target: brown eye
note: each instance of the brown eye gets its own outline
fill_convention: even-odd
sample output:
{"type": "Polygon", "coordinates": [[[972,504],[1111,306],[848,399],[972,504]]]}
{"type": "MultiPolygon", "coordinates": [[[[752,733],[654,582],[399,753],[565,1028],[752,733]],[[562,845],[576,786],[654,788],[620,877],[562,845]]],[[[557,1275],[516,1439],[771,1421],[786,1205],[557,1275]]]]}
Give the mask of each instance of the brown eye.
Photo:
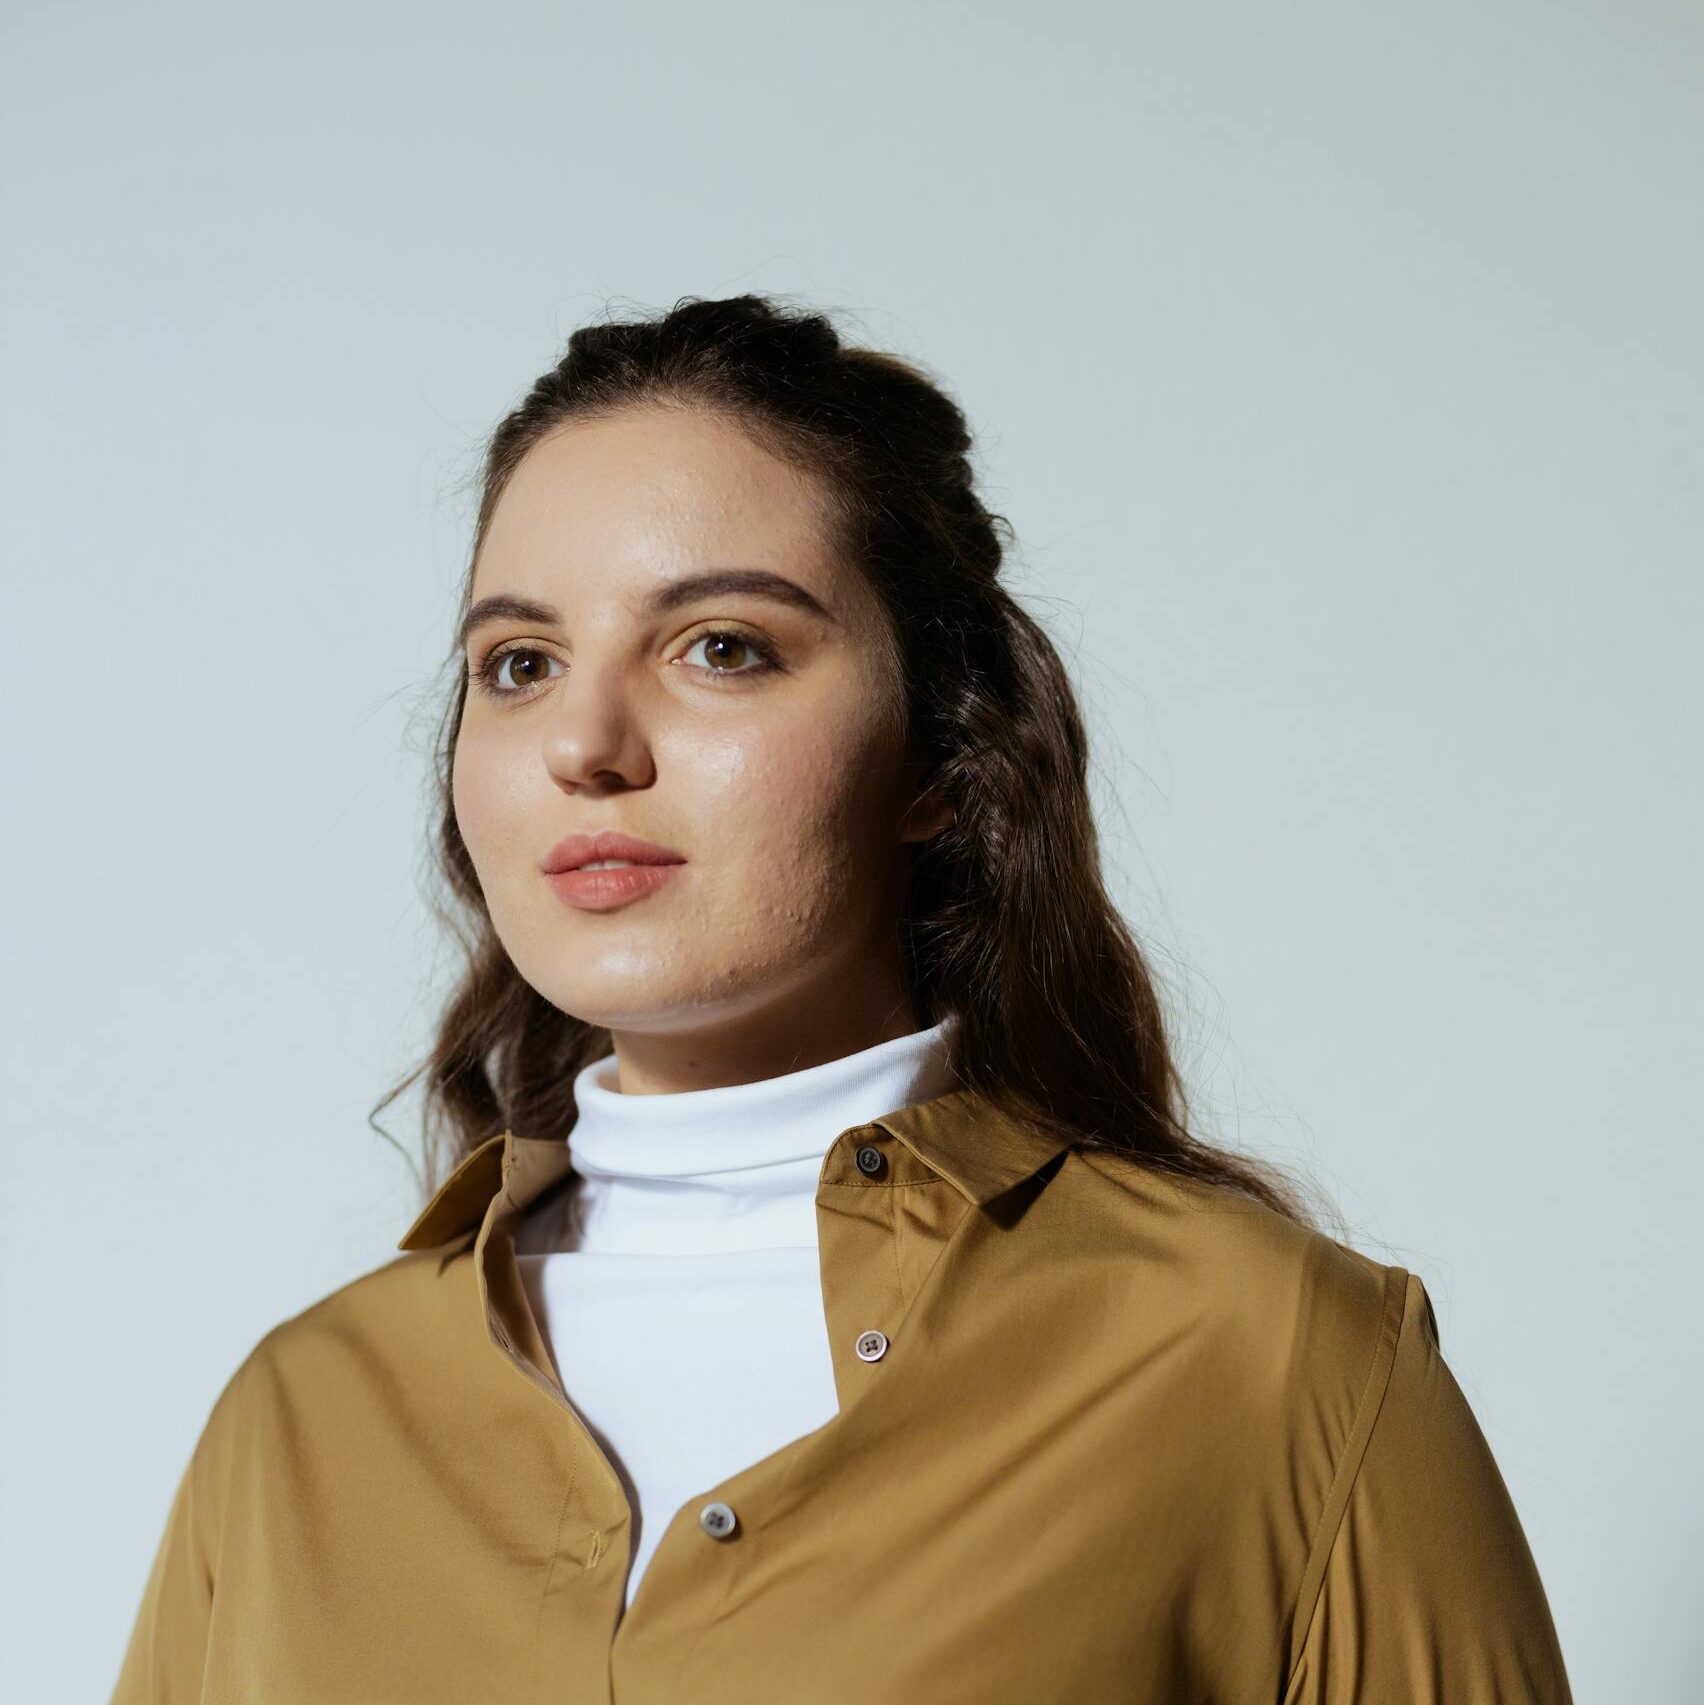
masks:
{"type": "Polygon", "coordinates": [[[763,672],[776,665],[775,654],[767,645],[753,637],[735,630],[709,630],[696,638],[683,656],[683,660],[700,647],[704,648],[707,661],[702,667],[710,674],[737,675],[763,672]]]}
{"type": "Polygon", "coordinates": [[[534,647],[516,646],[491,652],[478,671],[475,679],[482,690],[494,696],[511,696],[519,694],[549,679],[548,666],[556,661],[547,653],[534,647]]]}

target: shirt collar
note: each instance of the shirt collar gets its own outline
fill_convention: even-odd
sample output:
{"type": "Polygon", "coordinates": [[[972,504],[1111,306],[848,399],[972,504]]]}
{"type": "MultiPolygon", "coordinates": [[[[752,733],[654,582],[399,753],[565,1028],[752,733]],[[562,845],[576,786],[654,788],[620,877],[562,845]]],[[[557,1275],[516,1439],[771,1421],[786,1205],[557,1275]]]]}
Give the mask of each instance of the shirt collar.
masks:
{"type": "MultiPolygon", "coordinates": [[[[952,1183],[971,1203],[981,1207],[1028,1178],[1069,1145],[1070,1138],[1019,1117],[975,1090],[961,1088],[910,1105],[852,1130],[882,1128],[900,1142],[926,1166],[952,1183]]],[[[462,1158],[434,1194],[396,1246],[401,1251],[431,1250],[478,1228],[500,1187],[516,1209],[523,1209],[571,1170],[571,1132],[568,1139],[522,1138],[507,1130],[487,1138],[462,1158]]]]}

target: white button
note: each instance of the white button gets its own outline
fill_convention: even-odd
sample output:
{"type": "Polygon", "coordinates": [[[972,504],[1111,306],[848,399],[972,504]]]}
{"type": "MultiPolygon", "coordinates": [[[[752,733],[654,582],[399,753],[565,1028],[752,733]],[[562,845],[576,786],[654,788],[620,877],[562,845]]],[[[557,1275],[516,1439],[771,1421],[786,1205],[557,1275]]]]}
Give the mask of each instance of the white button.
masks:
{"type": "Polygon", "coordinates": [[[884,1333],[878,1330],[870,1330],[860,1335],[855,1344],[856,1355],[867,1362],[873,1362],[880,1359],[889,1347],[889,1341],[884,1333]]]}
{"type": "Polygon", "coordinates": [[[699,1520],[705,1532],[715,1539],[726,1539],[732,1536],[737,1526],[737,1518],[732,1508],[724,1502],[711,1502],[701,1510],[699,1520]]]}

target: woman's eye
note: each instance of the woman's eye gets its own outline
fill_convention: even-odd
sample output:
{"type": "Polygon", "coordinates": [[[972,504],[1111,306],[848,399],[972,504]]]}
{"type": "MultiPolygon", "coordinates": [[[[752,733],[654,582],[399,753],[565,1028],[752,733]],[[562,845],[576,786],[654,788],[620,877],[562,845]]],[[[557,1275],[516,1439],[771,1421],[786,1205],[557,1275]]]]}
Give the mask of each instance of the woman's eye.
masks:
{"type": "Polygon", "coordinates": [[[557,661],[538,648],[518,646],[492,652],[477,671],[478,684],[487,692],[499,696],[522,691],[549,678],[543,667],[557,661]]]}
{"type": "MultiPolygon", "coordinates": [[[[559,673],[564,666],[549,653],[535,646],[517,645],[493,650],[473,673],[473,682],[491,697],[521,696],[552,678],[552,665],[559,673]]],[[[679,660],[690,661],[694,652],[703,650],[706,661],[692,665],[708,675],[741,675],[765,672],[779,666],[779,656],[768,643],[736,630],[709,630],[697,636],[679,660]]]]}
{"type": "Polygon", "coordinates": [[[734,630],[709,630],[696,638],[683,657],[683,661],[701,646],[706,648],[707,662],[700,666],[715,674],[742,674],[763,672],[776,666],[778,659],[773,649],[753,636],[734,630]]]}

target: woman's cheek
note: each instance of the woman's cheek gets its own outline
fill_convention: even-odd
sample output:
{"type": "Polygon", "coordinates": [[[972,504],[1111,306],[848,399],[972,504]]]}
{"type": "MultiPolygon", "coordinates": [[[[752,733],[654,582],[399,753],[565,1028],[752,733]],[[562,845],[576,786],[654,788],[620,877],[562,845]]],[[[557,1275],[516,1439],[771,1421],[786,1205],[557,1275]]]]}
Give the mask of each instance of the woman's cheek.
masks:
{"type": "Polygon", "coordinates": [[[453,763],[451,797],[457,828],[477,871],[481,865],[487,815],[482,807],[480,779],[476,766],[465,742],[457,747],[453,763]]]}
{"type": "Polygon", "coordinates": [[[503,878],[503,862],[525,850],[525,810],[514,794],[513,776],[491,744],[475,736],[458,745],[452,772],[452,802],[458,828],[486,894],[503,878]]]}

